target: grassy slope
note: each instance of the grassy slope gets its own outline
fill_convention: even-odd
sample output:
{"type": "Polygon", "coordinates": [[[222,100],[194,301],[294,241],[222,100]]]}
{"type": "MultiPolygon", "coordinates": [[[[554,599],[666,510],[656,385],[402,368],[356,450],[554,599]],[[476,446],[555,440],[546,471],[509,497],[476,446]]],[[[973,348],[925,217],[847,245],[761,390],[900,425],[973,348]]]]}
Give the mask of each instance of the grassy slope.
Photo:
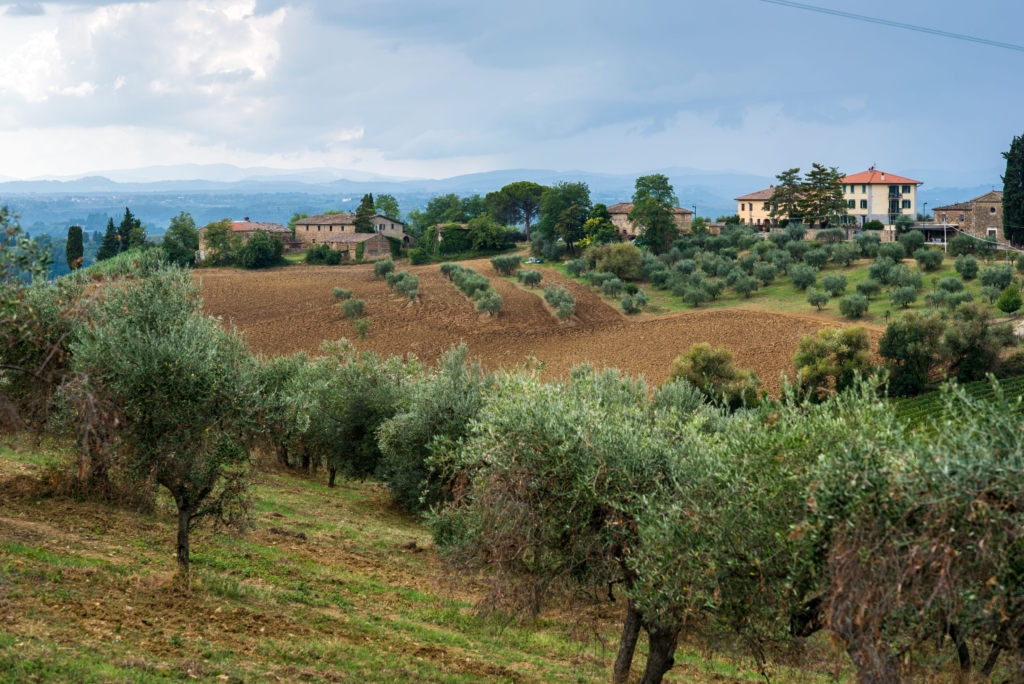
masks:
{"type": "MultiPolygon", "coordinates": [[[[775,282],[745,299],[728,287],[717,300],[703,304],[701,308],[725,308],[741,306],[745,308],[803,314],[812,314],[846,321],[839,312],[837,299],[833,298],[820,313],[806,301],[807,292],[795,288],[787,275],[780,275],[775,282]]],[[[952,259],[946,259],[937,271],[922,274],[924,285],[916,302],[906,309],[891,306],[886,290],[871,299],[868,313],[862,320],[867,323],[882,326],[886,325],[885,312],[890,311],[892,316],[898,316],[907,311],[927,312],[929,308],[924,301],[924,295],[934,290],[932,279],[948,276],[958,277],[952,259]]],[[[693,308],[666,290],[660,290],[648,284],[641,283],[651,303],[653,313],[667,313],[693,308]]],[[[819,272],[818,281],[819,289],[822,276],[832,273],[846,274],[848,284],[846,293],[855,293],[857,283],[867,280],[870,261],[860,260],[845,268],[830,264],[819,272]]],[[[966,289],[974,293],[976,301],[981,301],[980,295],[981,285],[978,279],[965,282],[966,289]]],[[[546,264],[538,268],[555,268],[568,277],[564,264],[546,264]]],[[[620,310],[619,297],[604,297],[611,304],[620,310]]],[[[912,269],[917,269],[916,262],[910,259],[902,262],[912,269]]],[[[599,292],[599,288],[592,288],[595,292],[599,292]]]]}
{"type": "MultiPolygon", "coordinates": [[[[525,627],[478,615],[466,590],[447,590],[441,580],[440,563],[422,523],[393,509],[379,484],[345,483],[330,491],[320,481],[288,473],[262,474],[256,491],[255,528],[241,537],[198,532],[193,543],[195,585],[187,591],[174,584],[173,514],[166,500],[151,514],[139,515],[96,503],[40,495],[36,478],[55,457],[51,448],[0,449],[0,681],[150,682],[196,678],[210,682],[335,681],[383,682],[402,681],[472,682],[479,681],[569,682],[607,681],[614,655],[617,608],[603,603],[597,628],[609,645],[573,640],[574,621],[556,616],[525,627]],[[305,541],[273,531],[306,534],[305,541]]],[[[707,659],[684,647],[670,678],[671,682],[758,681],[746,659],[707,659]]],[[[824,682],[824,676],[806,670],[790,680],[824,682]]]]}

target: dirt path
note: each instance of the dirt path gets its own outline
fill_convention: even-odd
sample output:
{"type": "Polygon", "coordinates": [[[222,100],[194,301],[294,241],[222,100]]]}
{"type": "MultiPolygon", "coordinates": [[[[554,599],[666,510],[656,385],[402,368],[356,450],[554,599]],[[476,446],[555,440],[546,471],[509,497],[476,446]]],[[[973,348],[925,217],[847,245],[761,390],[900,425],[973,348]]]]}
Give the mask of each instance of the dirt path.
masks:
{"type": "Polygon", "coordinates": [[[834,322],[809,315],[790,315],[747,309],[698,310],[657,317],[629,318],[612,308],[586,286],[544,268],[545,285],[558,281],[574,292],[577,314],[567,325],[552,317],[541,299],[541,289],[530,291],[498,277],[487,260],[463,262],[489,278],[504,301],[501,314],[494,318],[476,313],[474,304],[441,275],[437,265],[407,268],[420,279],[419,302],[415,305],[388,290],[383,280],[374,280],[371,267],[292,266],[260,272],[225,269],[196,270],[196,278],[202,282],[205,310],[244,330],[252,350],[268,354],[315,352],[323,340],[356,339],[352,324],[344,318],[331,293],[335,286],[353,290],[354,297],[366,300],[366,315],[374,322],[367,340],[354,340],[358,348],[386,354],[412,354],[433,363],[443,350],[462,341],[491,368],[520,364],[531,352],[546,363],[549,375],[562,376],[575,365],[587,361],[600,366],[610,365],[660,384],[667,376],[673,359],[698,341],[730,348],[739,365],[754,369],[771,393],[780,389],[779,373],[790,369],[791,359],[802,336],[834,322]]]}

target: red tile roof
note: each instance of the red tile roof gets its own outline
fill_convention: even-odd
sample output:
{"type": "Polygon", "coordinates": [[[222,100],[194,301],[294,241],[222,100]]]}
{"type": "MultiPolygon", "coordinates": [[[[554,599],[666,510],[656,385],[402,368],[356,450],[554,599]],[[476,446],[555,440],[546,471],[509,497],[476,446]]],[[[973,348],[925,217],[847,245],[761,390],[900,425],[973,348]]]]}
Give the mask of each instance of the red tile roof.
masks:
{"type": "Polygon", "coordinates": [[[738,201],[746,200],[751,201],[763,200],[765,201],[770,199],[774,193],[774,186],[771,186],[767,189],[759,191],[735,198],[738,201]]]}
{"type": "Polygon", "coordinates": [[[875,169],[870,169],[867,171],[855,174],[846,177],[841,181],[846,184],[875,184],[898,185],[902,184],[913,185],[919,185],[923,184],[922,182],[907,178],[875,169]]]}
{"type": "MultiPolygon", "coordinates": [[[[609,213],[616,214],[620,214],[624,213],[627,214],[633,209],[633,202],[621,202],[607,207],[609,213]]],[[[692,211],[678,207],[674,207],[673,211],[677,214],[692,214],[692,211]]]]}
{"type": "Polygon", "coordinates": [[[290,229],[277,223],[267,222],[237,221],[232,221],[231,225],[233,232],[245,232],[261,230],[270,233],[291,233],[290,229]]]}

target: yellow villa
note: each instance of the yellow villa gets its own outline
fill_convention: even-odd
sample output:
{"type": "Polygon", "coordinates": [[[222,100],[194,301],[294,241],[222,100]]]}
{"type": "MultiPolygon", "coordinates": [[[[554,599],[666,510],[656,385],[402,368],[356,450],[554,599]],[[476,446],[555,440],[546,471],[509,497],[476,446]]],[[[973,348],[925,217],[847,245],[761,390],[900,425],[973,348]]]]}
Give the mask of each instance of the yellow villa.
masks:
{"type": "Polygon", "coordinates": [[[774,219],[770,216],[772,207],[770,200],[774,192],[774,185],[767,189],[752,193],[736,198],[737,204],[737,212],[741,223],[759,230],[768,230],[772,227],[778,225],[778,219],[774,219]]]}

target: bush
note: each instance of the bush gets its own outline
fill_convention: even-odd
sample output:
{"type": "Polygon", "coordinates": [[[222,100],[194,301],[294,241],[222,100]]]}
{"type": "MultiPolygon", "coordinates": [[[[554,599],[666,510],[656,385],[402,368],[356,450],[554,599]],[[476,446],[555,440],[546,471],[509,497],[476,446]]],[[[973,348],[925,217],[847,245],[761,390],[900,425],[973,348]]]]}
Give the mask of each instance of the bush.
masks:
{"type": "Polygon", "coordinates": [[[634,298],[628,294],[624,294],[621,300],[621,305],[624,312],[629,315],[639,313],[641,309],[637,304],[634,298]]]}
{"type": "Polygon", "coordinates": [[[647,307],[649,302],[644,290],[640,289],[638,292],[634,294],[634,302],[637,308],[640,309],[647,307]]]}
{"type": "Polygon", "coordinates": [[[826,291],[811,287],[807,291],[807,302],[811,305],[816,307],[819,311],[826,306],[830,299],[830,294],[826,291]]]}
{"type": "Polygon", "coordinates": [[[696,308],[711,299],[710,295],[704,287],[697,285],[692,285],[684,289],[682,300],[696,308]]]}
{"type": "Polygon", "coordinates": [[[839,304],[840,313],[847,318],[857,319],[863,316],[867,311],[870,304],[865,296],[858,294],[845,295],[840,299],[839,304]]]}
{"type": "Polygon", "coordinates": [[[418,294],[418,288],[419,280],[417,276],[411,274],[407,271],[403,271],[398,275],[400,276],[396,281],[394,287],[395,291],[408,297],[408,298],[414,302],[418,294]]]}
{"type": "Polygon", "coordinates": [[[828,252],[821,248],[817,249],[813,249],[805,253],[803,259],[805,263],[819,269],[823,267],[828,263],[829,257],[828,252]]]}
{"type": "Polygon", "coordinates": [[[890,283],[902,287],[912,287],[916,290],[923,288],[923,278],[921,272],[917,270],[912,270],[903,264],[899,264],[890,272],[890,283]]]}
{"type": "Polygon", "coordinates": [[[720,282],[714,281],[706,281],[701,285],[710,299],[714,300],[723,292],[723,286],[720,282]]]}
{"type": "Polygon", "coordinates": [[[752,275],[755,266],[760,262],[756,255],[750,254],[739,259],[736,264],[742,271],[748,275],[752,275]]]}
{"type": "Polygon", "coordinates": [[[835,246],[832,251],[832,258],[835,263],[844,267],[849,267],[853,261],[859,257],[860,253],[860,248],[853,244],[843,243],[835,246]]]}
{"type": "Polygon", "coordinates": [[[573,276],[578,277],[588,270],[588,262],[582,258],[577,258],[566,263],[566,270],[568,274],[573,276]]]}
{"type": "Polygon", "coordinates": [[[728,287],[733,287],[738,280],[746,275],[742,269],[738,268],[734,268],[723,279],[724,284],[728,287]]]}
{"type": "Polygon", "coordinates": [[[563,320],[568,320],[575,312],[575,300],[570,291],[563,286],[555,284],[547,287],[544,291],[544,298],[547,303],[556,310],[556,315],[563,320]]]}
{"type": "Polygon", "coordinates": [[[760,402],[759,391],[760,383],[754,371],[739,369],[735,366],[732,353],[725,348],[713,348],[708,343],[696,344],[685,354],[675,359],[669,376],[671,381],[685,380],[693,385],[710,401],[734,410],[743,406],[757,406],[760,402]]]}
{"type": "Polygon", "coordinates": [[[354,328],[359,338],[361,339],[365,338],[372,323],[371,319],[365,318],[361,318],[354,321],[354,328]]]}
{"type": "Polygon", "coordinates": [[[871,361],[871,338],[863,327],[849,327],[844,329],[824,328],[815,335],[804,335],[793,360],[798,376],[801,389],[815,401],[821,401],[832,395],[854,387],[858,376],[868,376],[873,368],[871,361]]]}
{"type": "Polygon", "coordinates": [[[464,270],[462,266],[455,263],[447,262],[440,265],[440,273],[445,276],[449,281],[453,280],[456,274],[464,270]]]}
{"type": "Polygon", "coordinates": [[[772,255],[772,263],[780,272],[788,274],[790,268],[794,262],[792,255],[787,251],[779,250],[772,255]]]}
{"type": "Polygon", "coordinates": [[[676,272],[685,275],[690,275],[696,271],[697,265],[695,261],[691,259],[683,259],[674,264],[673,269],[676,272]]]}
{"type": "Polygon", "coordinates": [[[884,224],[879,220],[872,220],[864,223],[862,227],[865,230],[881,231],[885,228],[885,224],[884,224]]]}
{"type": "Polygon", "coordinates": [[[856,289],[857,293],[861,294],[870,299],[872,297],[880,293],[881,289],[881,285],[877,280],[869,279],[857,284],[856,289]]]}
{"type": "Polygon", "coordinates": [[[943,300],[943,303],[951,310],[957,309],[960,305],[973,302],[974,300],[974,295],[969,291],[959,291],[961,292],[949,293],[945,293],[943,300]]]}
{"type": "Polygon", "coordinates": [[[907,254],[915,254],[915,259],[917,250],[924,248],[925,242],[925,238],[923,233],[917,230],[910,230],[899,236],[899,243],[902,244],[907,254]]]}
{"type": "Polygon", "coordinates": [[[374,262],[373,271],[375,279],[379,279],[384,277],[388,274],[394,272],[394,263],[391,258],[381,260],[374,262]]]}
{"type": "Polygon", "coordinates": [[[764,262],[760,262],[753,268],[753,277],[766,286],[774,282],[778,274],[778,268],[772,264],[764,262]]]}
{"type": "Polygon", "coordinates": [[[828,274],[821,279],[822,287],[824,291],[829,293],[830,296],[835,297],[845,292],[847,285],[847,277],[843,274],[828,274]]]}
{"type": "Polygon", "coordinates": [[[807,252],[812,248],[806,242],[788,242],[785,247],[788,253],[793,257],[794,261],[802,261],[807,252]]]}
{"type": "Polygon", "coordinates": [[[617,278],[613,278],[602,283],[602,291],[605,296],[617,296],[623,293],[623,283],[617,278]]]}
{"type": "Polygon", "coordinates": [[[890,300],[893,305],[903,308],[907,308],[911,304],[917,300],[917,289],[911,286],[901,286],[890,291],[890,300]]]}
{"type": "Polygon", "coordinates": [[[670,279],[671,275],[668,271],[655,271],[650,277],[650,283],[656,287],[662,288],[666,287],[670,279]]]}
{"type": "Polygon", "coordinates": [[[456,287],[468,297],[475,298],[476,292],[490,289],[490,280],[473,270],[468,268],[464,268],[454,275],[453,281],[456,287]]]}
{"type": "Polygon", "coordinates": [[[936,287],[943,292],[954,293],[963,291],[965,288],[964,282],[960,279],[955,277],[947,276],[939,280],[936,287]]]}
{"type": "Polygon", "coordinates": [[[411,265],[424,265],[430,263],[431,259],[430,253],[424,247],[419,247],[409,251],[409,260],[411,265]]]}
{"type": "Polygon", "coordinates": [[[345,318],[352,319],[358,318],[363,315],[365,308],[365,301],[358,299],[350,299],[342,302],[342,307],[345,318]]]}
{"type": "Polygon", "coordinates": [[[948,241],[947,246],[948,253],[956,256],[974,254],[977,248],[976,244],[976,240],[962,233],[959,233],[948,241]]]}
{"type": "Polygon", "coordinates": [[[842,228],[827,228],[818,232],[815,239],[824,244],[833,244],[843,242],[846,238],[846,230],[842,228]]]}
{"type": "Polygon", "coordinates": [[[993,304],[1001,295],[1002,291],[995,287],[991,286],[983,286],[980,291],[981,296],[988,301],[989,304],[993,304]]]}
{"type": "Polygon", "coordinates": [[[957,272],[965,281],[972,280],[978,276],[979,268],[977,260],[972,256],[962,254],[956,257],[954,264],[957,272]]]}
{"type": "Polygon", "coordinates": [[[861,255],[872,259],[877,256],[877,250],[881,243],[879,234],[874,233],[862,232],[854,237],[853,241],[859,249],[861,255]]]}
{"type": "Polygon", "coordinates": [[[795,265],[790,270],[790,274],[794,287],[800,290],[805,290],[810,286],[815,284],[817,280],[817,269],[811,266],[801,265],[795,265]]]}
{"type": "Polygon", "coordinates": [[[535,288],[542,280],[542,274],[540,271],[528,269],[519,270],[517,277],[519,282],[532,288],[535,288]]]}
{"type": "Polygon", "coordinates": [[[888,258],[897,263],[906,258],[906,249],[899,243],[885,243],[880,245],[879,246],[877,252],[879,258],[888,258]]]}
{"type": "Polygon", "coordinates": [[[333,295],[335,299],[340,300],[346,300],[351,299],[352,295],[352,290],[344,289],[336,286],[333,290],[333,295]]]}
{"type": "Polygon", "coordinates": [[[630,280],[639,278],[641,274],[641,266],[642,254],[640,250],[630,242],[606,245],[596,262],[596,270],[611,273],[621,280],[630,280]]]}
{"type": "Polygon", "coordinates": [[[238,249],[237,262],[244,269],[257,269],[266,268],[277,265],[281,262],[284,245],[282,240],[277,235],[272,236],[265,231],[258,230],[238,249]]]}
{"type": "MultiPolygon", "coordinates": [[[[936,250],[922,247],[914,252],[914,257],[922,270],[928,272],[936,270],[941,267],[943,260],[943,252],[936,250]]],[[[913,234],[918,234],[915,230],[913,234]]]]}
{"type": "Polygon", "coordinates": [[[606,282],[616,277],[613,275],[615,274],[592,271],[587,273],[586,277],[590,285],[596,287],[600,287],[606,282]]]}
{"type": "Polygon", "coordinates": [[[1016,257],[1015,263],[1015,267],[1018,273],[1024,275],[1024,254],[1021,254],[1016,257]]]}
{"type": "Polygon", "coordinates": [[[1018,288],[1011,286],[1003,290],[996,302],[997,308],[1007,314],[1011,314],[1019,310],[1024,303],[1018,288]]]}
{"type": "Polygon", "coordinates": [[[910,396],[920,393],[924,388],[929,376],[939,363],[939,344],[945,325],[937,314],[922,316],[909,311],[901,318],[889,323],[884,334],[879,341],[879,355],[887,361],[886,366],[890,374],[889,393],[895,396],[910,396]]]}
{"type": "Polygon", "coordinates": [[[752,277],[744,275],[740,271],[741,275],[733,283],[734,290],[745,298],[748,298],[759,289],[760,284],[758,280],[752,277]]]}
{"type": "Polygon", "coordinates": [[[983,285],[995,287],[1002,290],[1009,286],[1013,278],[1013,271],[1009,265],[998,265],[983,269],[980,274],[980,281],[983,285]]]}
{"type": "Polygon", "coordinates": [[[884,285],[891,283],[891,275],[896,263],[892,258],[879,256],[873,261],[869,267],[869,277],[884,285]]]}
{"type": "Polygon", "coordinates": [[[504,276],[511,276],[520,268],[521,260],[519,256],[510,255],[508,256],[499,256],[491,259],[491,265],[498,273],[504,276]]]}
{"type": "Polygon", "coordinates": [[[479,294],[476,305],[476,310],[482,312],[487,312],[491,317],[500,312],[502,305],[502,298],[492,289],[488,289],[479,294]]]}

